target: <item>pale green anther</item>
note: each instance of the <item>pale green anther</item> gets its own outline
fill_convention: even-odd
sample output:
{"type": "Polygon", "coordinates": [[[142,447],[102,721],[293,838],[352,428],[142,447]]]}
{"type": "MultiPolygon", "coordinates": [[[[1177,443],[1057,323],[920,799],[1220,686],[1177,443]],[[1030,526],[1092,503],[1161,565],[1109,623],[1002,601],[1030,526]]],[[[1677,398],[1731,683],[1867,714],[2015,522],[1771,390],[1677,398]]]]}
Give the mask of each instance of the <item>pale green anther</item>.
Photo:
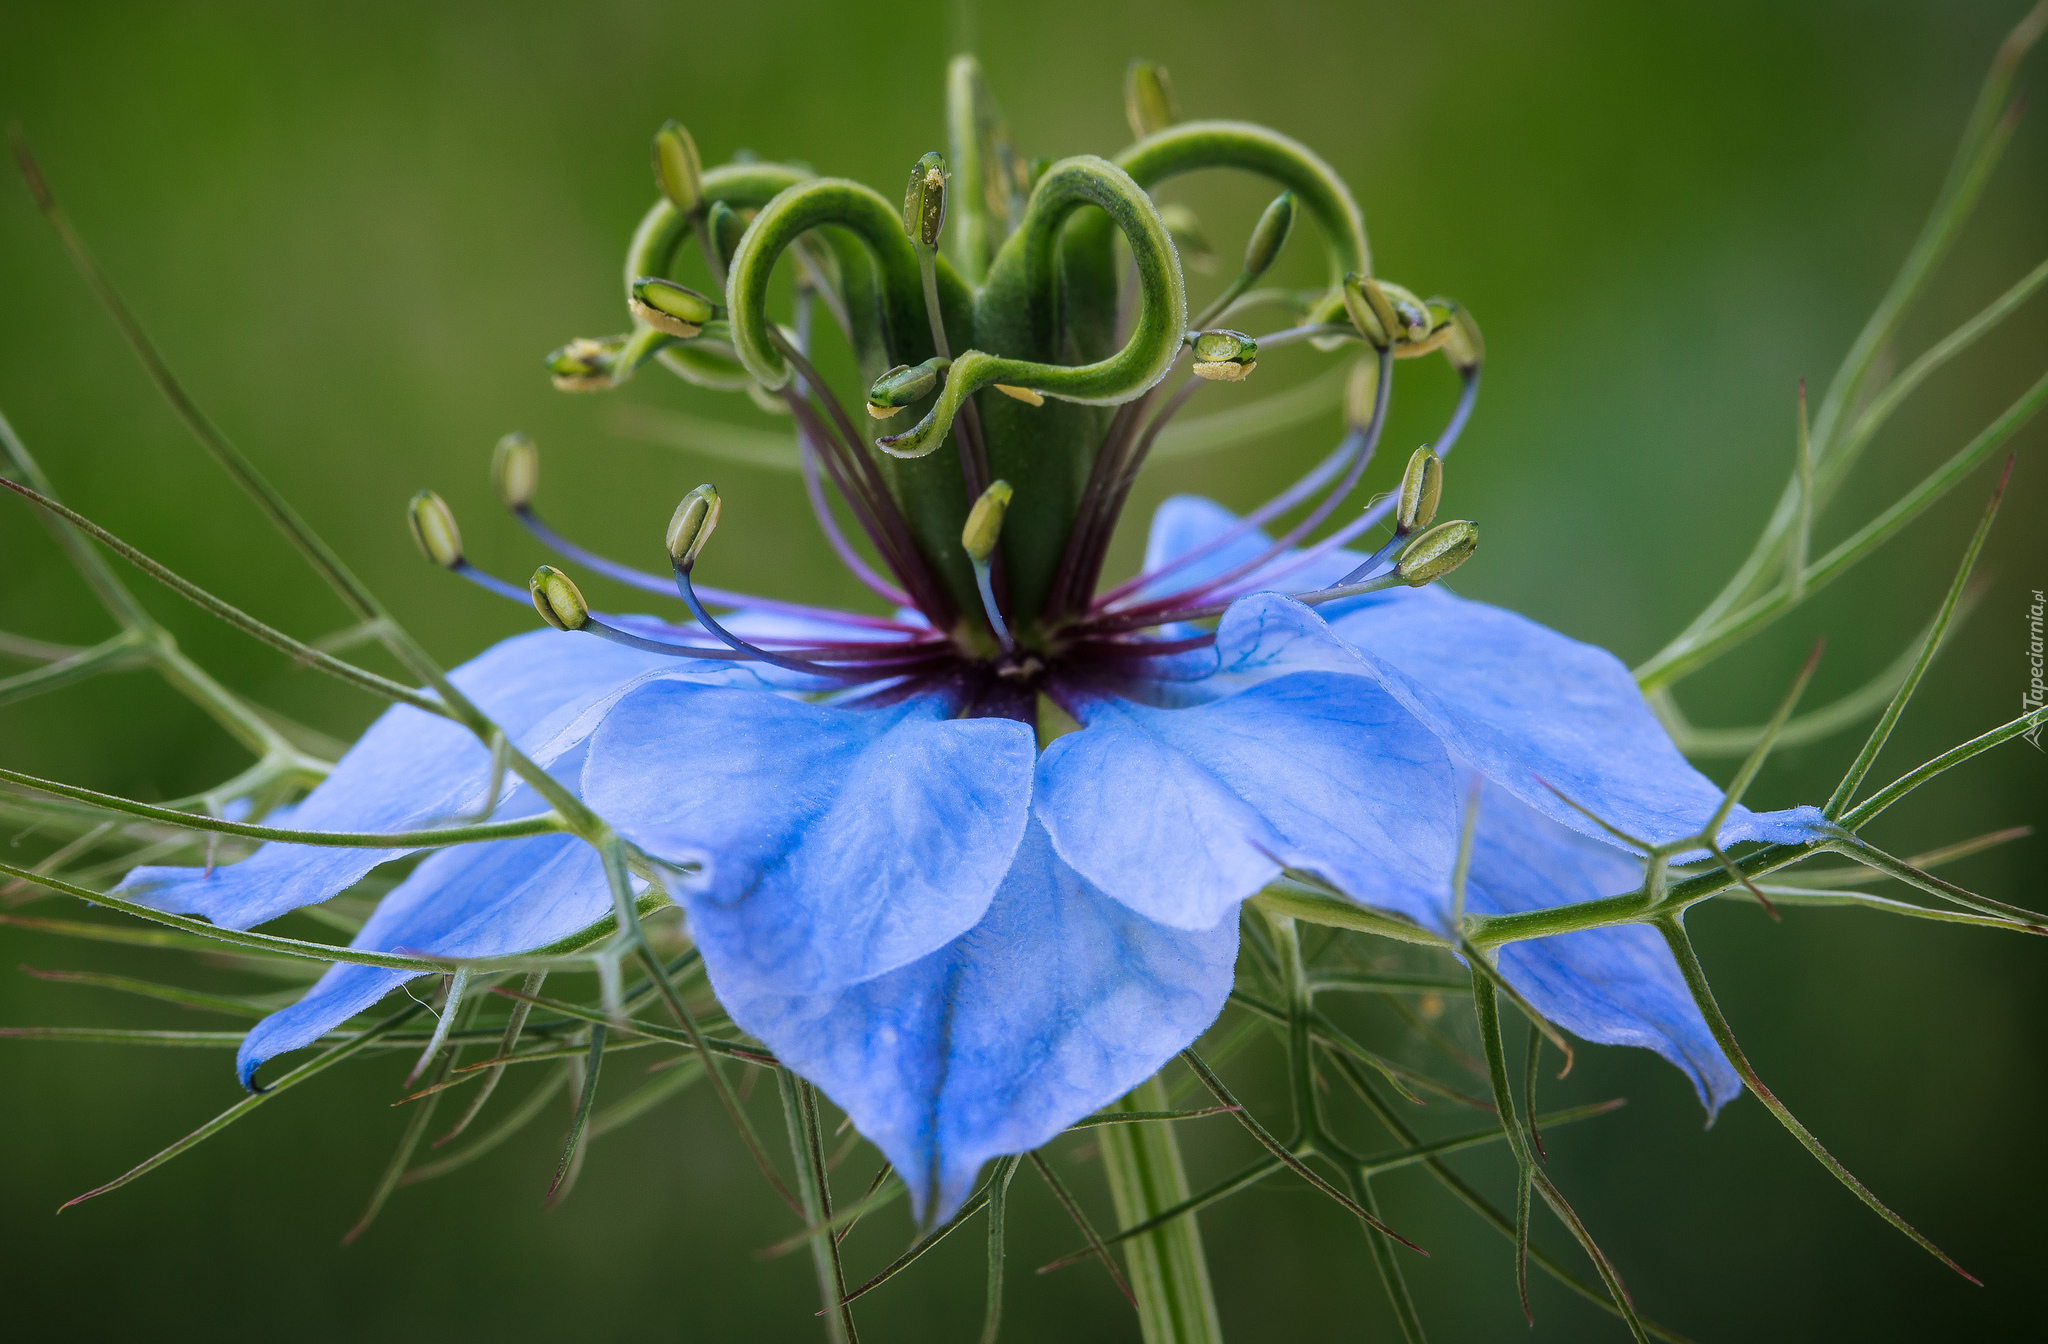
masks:
{"type": "Polygon", "coordinates": [[[690,491],[679,504],[673,515],[666,534],[666,545],[675,565],[686,572],[693,567],[716,527],[722,504],[721,497],[713,485],[703,484],[690,491]]]}
{"type": "Polygon", "coordinates": [[[459,567],[464,559],[460,533],[452,512],[442,498],[434,492],[423,490],[414,495],[408,507],[408,523],[413,536],[423,554],[435,565],[451,569],[459,567]]]}
{"type": "Polygon", "coordinates": [[[939,356],[915,366],[898,365],[882,374],[872,386],[868,400],[868,413],[875,419],[885,419],[931,394],[951,364],[952,360],[939,356]]]}
{"type": "Polygon", "coordinates": [[[630,308],[637,319],[662,332],[684,339],[696,337],[704,324],[720,314],[721,310],[711,299],[691,288],[658,277],[643,277],[633,282],[630,308]]]}
{"type": "Polygon", "coordinates": [[[546,363],[556,388],[565,391],[593,391],[611,387],[611,370],[614,359],[625,343],[625,336],[602,339],[577,338],[549,354],[546,363]]]}
{"type": "Polygon", "coordinates": [[[712,203],[707,213],[705,227],[723,265],[729,270],[732,259],[745,232],[747,221],[743,215],[721,200],[712,203]]]}
{"type": "Polygon", "coordinates": [[[998,541],[1007,508],[1013,496],[1013,489],[1006,481],[996,480],[984,491],[972,507],[962,533],[962,545],[971,560],[977,564],[986,563],[993,553],[998,541]]]}
{"type": "Polygon", "coordinates": [[[1344,308],[1351,321],[1365,339],[1377,349],[1389,349],[1395,339],[1390,333],[1396,329],[1396,318],[1375,281],[1359,272],[1348,272],[1345,277],[1341,289],[1344,308]]]}
{"type": "Polygon", "coordinates": [[[527,435],[511,432],[500,439],[494,450],[491,467],[491,478],[498,497],[508,509],[521,510],[528,506],[536,489],[539,466],[537,446],[527,435]]]}
{"type": "Polygon", "coordinates": [[[1198,217],[1192,209],[1182,203],[1171,203],[1160,208],[1160,218],[1174,243],[1184,265],[1204,273],[1214,271],[1217,259],[1215,252],[1198,217]]]}
{"type": "Polygon", "coordinates": [[[1398,579],[1409,586],[1421,587],[1446,575],[1467,561],[1476,550],[1478,535],[1476,524],[1460,520],[1442,523],[1419,534],[1403,549],[1396,561],[1395,571],[1398,579]]]}
{"type": "Polygon", "coordinates": [[[1396,532],[1404,535],[1429,526],[1435,516],[1440,498],[1443,480],[1442,460],[1428,445],[1417,449],[1408,462],[1400,485],[1396,515],[1396,532]]]}
{"type": "Polygon", "coordinates": [[[696,146],[688,131],[678,122],[670,120],[659,129],[653,139],[652,158],[655,178],[662,193],[685,215],[695,214],[703,206],[704,196],[702,167],[696,146]]]}
{"type": "Polygon", "coordinates": [[[1213,381],[1242,381],[1256,366],[1257,344],[1255,339],[1241,332],[1219,329],[1193,334],[1192,341],[1194,360],[1192,371],[1196,376],[1213,381]]]}
{"type": "Polygon", "coordinates": [[[536,569],[529,583],[529,592],[535,609],[548,624],[560,631],[579,631],[589,623],[589,612],[587,604],[575,583],[567,575],[551,566],[543,565],[536,569]]]}
{"type": "Polygon", "coordinates": [[[1392,311],[1397,344],[1422,342],[1431,334],[1432,318],[1427,305],[1409,290],[1392,282],[1380,280],[1372,282],[1392,311]]]}
{"type": "Polygon", "coordinates": [[[1465,308],[1445,300],[1438,300],[1450,309],[1450,317],[1447,332],[1440,349],[1449,362],[1462,374],[1468,374],[1480,367],[1484,357],[1484,342],[1476,322],[1465,308]]]}
{"type": "Polygon", "coordinates": [[[935,151],[923,155],[913,167],[906,192],[904,208],[904,225],[907,236],[927,249],[936,247],[943,230],[946,208],[947,173],[944,157],[935,151]]]}
{"type": "Polygon", "coordinates": [[[1347,428],[1354,430],[1364,430],[1370,425],[1376,407],[1379,381],[1377,361],[1371,358],[1361,358],[1354,365],[1345,383],[1344,412],[1347,428]]]}
{"type": "Polygon", "coordinates": [[[1256,279],[1269,269],[1280,253],[1291,231],[1296,215],[1296,198],[1292,190],[1283,193],[1271,202],[1257,223],[1247,246],[1243,268],[1246,279],[1256,279]]]}
{"type": "Polygon", "coordinates": [[[1165,68],[1144,59],[1134,59],[1127,68],[1125,87],[1126,114],[1134,136],[1141,140],[1169,128],[1180,120],[1180,112],[1165,68]]]}

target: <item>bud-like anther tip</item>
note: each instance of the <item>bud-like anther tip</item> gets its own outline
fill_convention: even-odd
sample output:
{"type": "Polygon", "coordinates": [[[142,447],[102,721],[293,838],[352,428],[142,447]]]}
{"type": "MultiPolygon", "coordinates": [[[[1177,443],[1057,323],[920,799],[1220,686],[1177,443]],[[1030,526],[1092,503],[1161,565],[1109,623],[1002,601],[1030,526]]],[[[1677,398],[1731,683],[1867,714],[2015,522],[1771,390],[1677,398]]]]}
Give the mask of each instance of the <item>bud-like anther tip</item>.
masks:
{"type": "Polygon", "coordinates": [[[720,310],[711,299],[691,288],[657,277],[641,277],[632,284],[630,307],[635,318],[664,333],[683,339],[696,338],[705,323],[713,319],[720,310]]]}
{"type": "Polygon", "coordinates": [[[1460,520],[1442,523],[1419,534],[1403,549],[1396,561],[1395,574],[1400,581],[1412,587],[1423,586],[1446,575],[1464,563],[1476,550],[1479,531],[1473,522],[1460,520]]]}
{"type": "Polygon", "coordinates": [[[688,131],[672,119],[659,128],[653,140],[652,155],[654,173],[659,190],[684,214],[695,214],[703,205],[702,167],[697,149],[688,131]]]}
{"type": "Polygon", "coordinates": [[[529,505],[537,486],[539,464],[537,445],[524,434],[510,433],[500,439],[494,451],[491,467],[492,482],[498,496],[507,508],[516,511],[525,509],[529,505]]]}
{"type": "Polygon", "coordinates": [[[551,566],[543,565],[536,569],[529,583],[529,591],[534,607],[548,624],[560,631],[579,631],[589,623],[589,610],[580,590],[567,575],[551,566]]]}
{"type": "Polygon", "coordinates": [[[998,383],[991,385],[995,391],[1013,399],[1034,407],[1043,406],[1045,397],[1037,390],[1025,387],[998,383]]]}
{"type": "Polygon", "coordinates": [[[946,210],[946,166],[944,158],[936,152],[928,152],[913,167],[906,192],[904,211],[904,225],[907,236],[927,248],[936,248],[943,229],[946,210]]]}
{"type": "Polygon", "coordinates": [[[1484,358],[1484,342],[1476,322],[1462,305],[1451,306],[1449,332],[1441,347],[1442,353],[1461,374],[1470,374],[1479,368],[1484,358]]]}
{"type": "Polygon", "coordinates": [[[1254,280],[1268,270],[1281,251],[1291,231],[1296,213],[1296,197],[1292,191],[1284,192],[1269,205],[1257,223],[1247,246],[1244,262],[1244,275],[1254,280]]]}
{"type": "Polygon", "coordinates": [[[624,343],[624,338],[577,338],[549,354],[545,361],[556,389],[566,391],[598,391],[612,387],[612,361],[624,343]]]}
{"type": "Polygon", "coordinates": [[[970,559],[978,564],[988,561],[996,546],[1007,508],[1013,496],[1013,489],[1006,481],[996,480],[984,491],[972,507],[962,533],[962,544],[970,559]]]}
{"type": "Polygon", "coordinates": [[[1220,329],[1192,334],[1193,358],[1192,372],[1197,376],[1212,381],[1242,381],[1256,366],[1257,344],[1255,339],[1241,332],[1220,329]]]}
{"type": "Polygon", "coordinates": [[[1393,344],[1398,326],[1397,319],[1377,282],[1359,272],[1349,272],[1345,277],[1341,291],[1345,311],[1353,324],[1364,338],[1377,349],[1386,350],[1393,344]]]}
{"type": "Polygon", "coordinates": [[[951,365],[951,359],[940,356],[915,366],[899,365],[888,370],[874,382],[868,400],[868,411],[872,418],[885,419],[930,394],[951,365]]]}
{"type": "Polygon", "coordinates": [[[1134,136],[1141,139],[1167,129],[1180,120],[1180,113],[1166,70],[1155,63],[1135,58],[1127,68],[1125,87],[1126,114],[1134,136]]]}
{"type": "Polygon", "coordinates": [[[1442,459],[1426,444],[1412,455],[1404,472],[1399,491],[1396,518],[1396,532],[1403,535],[1428,526],[1434,519],[1441,493],[1443,478],[1442,459]]]}
{"type": "Polygon", "coordinates": [[[414,495],[408,506],[408,523],[413,536],[423,554],[433,563],[444,568],[455,569],[463,563],[463,549],[458,527],[450,509],[437,493],[423,490],[414,495]]]}
{"type": "Polygon", "coordinates": [[[714,486],[705,483],[690,491],[679,504],[673,515],[666,534],[666,544],[674,564],[686,572],[693,567],[715,528],[722,505],[721,497],[714,486]]]}

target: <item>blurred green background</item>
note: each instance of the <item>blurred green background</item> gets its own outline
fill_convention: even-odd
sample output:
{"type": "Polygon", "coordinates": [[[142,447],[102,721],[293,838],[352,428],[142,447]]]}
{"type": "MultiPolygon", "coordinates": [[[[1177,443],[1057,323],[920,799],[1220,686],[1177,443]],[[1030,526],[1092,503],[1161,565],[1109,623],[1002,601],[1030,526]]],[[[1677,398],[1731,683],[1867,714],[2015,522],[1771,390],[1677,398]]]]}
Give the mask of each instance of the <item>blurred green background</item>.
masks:
{"type": "MultiPolygon", "coordinates": [[[[695,457],[622,432],[626,403],[772,425],[743,399],[697,392],[654,370],[609,399],[555,394],[538,359],[568,336],[617,330],[620,249],[649,198],[646,137],[664,117],[683,118],[712,162],[743,146],[893,189],[918,153],[938,145],[948,44],[972,40],[1027,156],[1121,147],[1121,71],[1139,53],[1169,65],[1188,115],[1253,118],[1307,140],[1355,185],[1383,275],[1467,301],[1485,325],[1491,357],[1477,420],[1451,466],[1447,510],[1483,521],[1486,545],[1459,585],[1640,661],[1680,626],[1744,554],[1791,461],[1794,380],[1824,384],[1918,228],[1983,70],[2020,4],[1841,0],[1837,3],[1035,4],[960,15],[937,5],[9,4],[0,57],[0,112],[25,126],[59,194],[201,401],[444,660],[458,661],[533,619],[423,566],[404,533],[402,501],[425,485],[452,501],[480,562],[518,576],[542,557],[493,507],[485,470],[492,441],[516,427],[540,440],[552,520],[620,551],[649,553],[679,492],[713,477],[728,501],[708,580],[806,599],[858,600],[810,524],[794,477],[695,457]]],[[[399,1132],[394,1057],[330,1076],[123,1192],[53,1219],[58,1202],[115,1174],[235,1099],[226,1056],[0,1041],[0,1279],[16,1336],[361,1339],[392,1329],[459,1337],[817,1339],[809,1265],[753,1253],[790,1229],[709,1099],[696,1094],[598,1142],[567,1205],[539,1208],[560,1133],[553,1118],[454,1178],[403,1192],[362,1242],[338,1246],[399,1132]]],[[[1748,1099],[1707,1132],[1680,1077],[1640,1050],[1587,1050],[1545,1101],[1628,1095],[1625,1112],[1554,1137],[1551,1165],[1649,1313],[1700,1339],[2004,1337],[2038,1328],[2048,1003],[2040,944],[1964,929],[1793,911],[1780,926],[1733,905],[1692,922],[1722,999],[1764,1075],[1850,1166],[1989,1285],[1968,1287],[1867,1214],[1748,1099]]],[[[0,183],[0,403],[74,505],[223,595],[307,638],[342,625],[341,610],[177,428],[19,187],[0,183]]],[[[1985,470],[1852,577],[1680,691],[1702,725],[1760,721],[1818,633],[1830,640],[1811,704],[1855,686],[1896,654],[1930,615],[1995,473],[1985,470]]],[[[1237,1340],[1395,1337],[1361,1239],[1337,1210],[1278,1180],[1203,1220],[1227,1327],[1237,1340]]],[[[239,750],[155,679],[131,674],[0,711],[5,764],[143,798],[181,795],[239,769],[239,750]]],[[[2028,594],[2048,583],[2046,434],[2033,426],[1986,567],[1996,581],[1894,738],[1881,777],[2020,712],[2028,594]]],[[[1823,527],[1838,539],[1957,447],[2041,372],[2048,310],[2037,301],[1902,413],[1823,527]]],[[[1408,1267],[1434,1339],[1519,1338],[1508,1247],[1417,1172],[1385,1182],[1386,1213],[1435,1254],[1408,1267]]],[[[2048,139],[2037,116],[2022,126],[1974,224],[1902,339],[1906,358],[1984,304],[2048,251],[2048,139]]],[[[1007,1338],[1136,1339],[1120,1299],[1092,1267],[1032,1277],[1073,1235],[1029,1179],[1019,1182],[1007,1338]]],[[[2043,759],[2016,743],[1935,784],[1872,837],[1899,854],[2042,816],[2043,759]]],[[[14,964],[181,974],[168,959],[0,928],[0,1022],[215,1025],[14,975],[14,964]]],[[[0,628],[82,644],[107,628],[26,508],[0,504],[0,628]]],[[[357,732],[376,709],[150,592],[186,648],[236,686],[338,736],[357,732]]],[[[871,1339],[954,1340],[978,1330],[983,1268],[974,1231],[863,1304],[871,1339]]],[[[1178,490],[1248,505],[1322,454],[1338,429],[1334,410],[1316,427],[1153,471],[1120,552],[1127,569],[1152,503],[1178,490]]],[[[1855,748],[1853,732],[1774,762],[1751,801],[1818,802],[1855,748]]],[[[2038,837],[1958,866],[1952,876],[1989,895],[2039,904],[2048,849],[2038,837]]],[[[1174,184],[1233,257],[1267,191],[1209,176],[1174,184]]],[[[1406,365],[1387,458],[1434,432],[1451,390],[1435,366],[1406,365]]],[[[1537,1338],[1622,1339],[1621,1327],[1538,1279],[1537,1338]]],[[[1183,1127],[1197,1180],[1245,1160],[1241,1132],[1183,1127]]],[[[900,1210],[850,1242],[863,1274],[901,1247],[900,1210]]],[[[1295,350],[1260,364],[1273,387],[1320,367],[1295,350]]],[[[1506,1199],[1504,1153],[1457,1164],[1506,1199]]],[[[1304,284],[1321,265],[1305,232],[1284,265],[1304,284]]],[[[1095,1164],[1073,1162],[1074,1179],[1106,1218],[1095,1164]]]]}

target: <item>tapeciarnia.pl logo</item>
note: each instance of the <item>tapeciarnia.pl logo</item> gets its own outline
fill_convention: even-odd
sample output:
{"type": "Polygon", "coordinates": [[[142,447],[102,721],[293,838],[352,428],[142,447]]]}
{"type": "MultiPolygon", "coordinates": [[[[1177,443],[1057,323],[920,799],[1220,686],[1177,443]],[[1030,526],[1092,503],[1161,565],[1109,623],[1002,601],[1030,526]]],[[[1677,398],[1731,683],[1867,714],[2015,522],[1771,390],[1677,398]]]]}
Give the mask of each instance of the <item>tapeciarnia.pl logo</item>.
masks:
{"type": "MultiPolygon", "coordinates": [[[[2044,642],[2043,637],[2044,609],[2048,609],[2048,597],[2043,590],[2034,590],[2032,594],[2033,601],[2029,609],[2029,639],[2027,656],[2030,669],[2029,686],[2023,698],[2023,712],[2030,713],[2042,707],[2048,687],[2044,687],[2044,642]]],[[[2032,730],[2024,735],[2026,740],[2038,750],[2042,750],[2039,738],[2043,727],[2048,725],[2037,724],[2032,730]]]]}

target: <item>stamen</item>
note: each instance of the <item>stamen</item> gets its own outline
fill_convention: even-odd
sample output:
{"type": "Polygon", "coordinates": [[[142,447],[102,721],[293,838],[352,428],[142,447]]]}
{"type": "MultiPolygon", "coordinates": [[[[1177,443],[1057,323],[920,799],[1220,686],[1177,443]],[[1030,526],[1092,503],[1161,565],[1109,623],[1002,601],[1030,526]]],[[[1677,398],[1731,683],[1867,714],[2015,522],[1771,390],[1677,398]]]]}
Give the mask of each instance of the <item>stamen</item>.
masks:
{"type": "Polygon", "coordinates": [[[1296,215],[1296,199],[1293,192],[1287,190],[1270,203],[1255,226],[1248,244],[1241,272],[1209,306],[1189,322],[1190,329],[1198,330],[1214,324],[1273,264],[1288,238],[1296,215]]]}
{"type": "Polygon", "coordinates": [[[1221,532],[1148,573],[1139,574],[1100,595],[1093,605],[1098,609],[1107,609],[1119,600],[1144,589],[1158,586],[1163,578],[1222,549],[1282,513],[1300,504],[1322,487],[1347,464],[1364,440],[1359,432],[1370,419],[1370,402],[1362,399],[1372,393],[1372,362],[1360,359],[1350,380],[1354,391],[1362,383],[1365,391],[1348,399],[1355,405],[1346,410],[1352,428],[1329,455],[1287,489],[1242,517],[1221,532]],[[1357,407],[1364,407],[1364,415],[1351,413],[1357,407]]]}
{"type": "MultiPolygon", "coordinates": [[[[835,471],[835,482],[916,606],[934,628],[950,627],[955,612],[951,601],[910,534],[909,528],[849,416],[803,354],[777,333],[773,343],[824,406],[838,439],[820,433],[820,441],[861,477],[859,489],[851,491],[835,471]]],[[[794,411],[798,405],[810,406],[791,389],[785,399],[794,411]]]]}
{"type": "MultiPolygon", "coordinates": [[[[735,652],[787,670],[833,679],[864,680],[891,673],[877,672],[874,667],[835,667],[770,652],[742,639],[714,620],[695,591],[689,574],[714,530],[721,507],[720,497],[713,486],[702,485],[691,491],[679,505],[671,521],[666,538],[678,593],[699,624],[735,652]]],[[[884,665],[900,668],[918,666],[935,661],[927,656],[884,665]]]]}
{"type": "MultiPolygon", "coordinates": [[[[619,645],[663,656],[698,660],[763,661],[812,674],[843,680],[877,680],[932,665],[941,644],[936,641],[827,646],[806,651],[860,659],[853,665],[843,668],[823,666],[777,655],[743,643],[708,646],[675,644],[641,635],[593,615],[578,588],[567,575],[550,566],[539,566],[530,582],[527,596],[548,625],[566,632],[587,633],[619,645]]],[[[511,585],[492,580],[499,587],[517,596],[511,585]]]]}
{"type": "Polygon", "coordinates": [[[999,480],[993,483],[981,494],[972,507],[962,533],[962,545],[972,563],[985,615],[1005,655],[1015,651],[1015,643],[1001,613],[993,587],[991,563],[1013,491],[1007,482],[999,480]]]}
{"type": "MultiPolygon", "coordinates": [[[[1225,589],[1250,576],[1258,576],[1264,567],[1285,553],[1323,521],[1356,486],[1370,460],[1384,426],[1390,395],[1392,355],[1383,349],[1377,353],[1375,391],[1370,420],[1362,430],[1359,450],[1337,485],[1309,515],[1256,556],[1215,577],[1172,596],[1126,610],[1126,614],[1184,604],[1225,589]]],[[[1274,576],[1264,575],[1257,580],[1270,585],[1274,576]]]]}
{"type": "MultiPolygon", "coordinates": [[[[529,533],[560,555],[626,586],[667,597],[673,594],[672,581],[662,576],[612,561],[565,538],[541,520],[531,505],[539,470],[537,448],[527,436],[510,433],[501,439],[493,455],[492,476],[500,500],[529,533]]],[[[866,628],[913,632],[921,628],[891,619],[773,599],[706,586],[698,591],[707,603],[739,609],[775,613],[866,628]]],[[[464,575],[493,591],[518,590],[486,574],[464,575]]],[[[907,596],[883,583],[876,592],[896,606],[909,605],[907,596]]],[[[863,566],[855,571],[860,578],[863,566]]]]}
{"type": "MultiPolygon", "coordinates": [[[[936,356],[949,364],[952,356],[937,285],[936,252],[945,221],[948,177],[945,159],[936,152],[928,152],[913,167],[905,198],[904,226],[918,260],[926,312],[936,356]]],[[[963,405],[954,433],[966,490],[970,498],[979,495],[988,476],[987,456],[976,407],[971,398],[963,405]]]]}
{"type": "MultiPolygon", "coordinates": [[[[1260,577],[1263,582],[1273,583],[1320,559],[1331,551],[1341,548],[1383,520],[1398,504],[1398,496],[1389,495],[1369,507],[1362,515],[1260,577]]],[[[1444,432],[1437,440],[1435,450],[1440,458],[1448,454],[1468,420],[1479,388],[1479,366],[1476,361],[1460,370],[1464,382],[1459,402],[1444,432]]],[[[1375,553],[1376,560],[1384,557],[1387,547],[1375,553]]]]}

